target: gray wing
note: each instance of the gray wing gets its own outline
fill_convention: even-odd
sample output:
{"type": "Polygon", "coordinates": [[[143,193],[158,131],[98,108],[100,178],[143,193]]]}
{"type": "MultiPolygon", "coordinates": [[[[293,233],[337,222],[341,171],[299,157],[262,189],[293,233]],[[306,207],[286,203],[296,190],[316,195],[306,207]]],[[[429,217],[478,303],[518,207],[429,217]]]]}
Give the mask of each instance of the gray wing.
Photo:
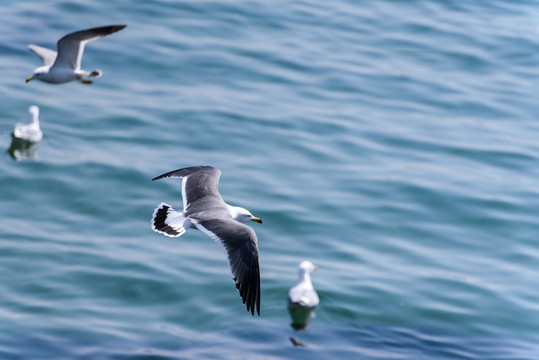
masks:
{"type": "Polygon", "coordinates": [[[207,197],[223,201],[218,191],[218,183],[221,172],[219,169],[209,166],[195,166],[174,170],[156,177],[151,180],[156,180],[167,177],[183,178],[182,187],[182,192],[184,211],[186,211],[190,204],[200,199],[207,197]]]}
{"type": "Polygon", "coordinates": [[[57,42],[58,52],[57,58],[53,66],[62,67],[67,67],[75,70],[80,69],[84,47],[87,42],[95,40],[99,38],[121,30],[127,26],[125,25],[112,25],[108,26],[98,27],[74,32],[64,36],[57,42]]]}
{"type": "Polygon", "coordinates": [[[249,311],[254,315],[255,307],[258,315],[260,315],[260,279],[258,255],[257,238],[253,229],[246,225],[232,219],[217,219],[219,220],[193,221],[197,228],[208,235],[217,242],[223,246],[227,253],[229,265],[236,286],[239,291],[243,301],[249,311]]]}
{"type": "Polygon", "coordinates": [[[29,43],[28,48],[42,59],[44,66],[48,66],[52,65],[55,61],[57,56],[57,52],[53,50],[34,44],[30,44],[29,43]]]}

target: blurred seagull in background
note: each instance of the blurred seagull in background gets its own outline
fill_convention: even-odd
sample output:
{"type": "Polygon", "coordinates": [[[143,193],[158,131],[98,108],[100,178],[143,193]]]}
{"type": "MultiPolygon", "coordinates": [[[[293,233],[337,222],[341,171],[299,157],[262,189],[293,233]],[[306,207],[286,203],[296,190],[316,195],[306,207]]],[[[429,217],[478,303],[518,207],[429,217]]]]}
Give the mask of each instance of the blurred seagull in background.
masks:
{"type": "Polygon", "coordinates": [[[298,280],[295,286],[290,289],[288,295],[288,310],[292,320],[291,326],[297,330],[304,330],[308,324],[309,317],[315,317],[314,310],[319,303],[319,297],[312,284],[310,274],[313,271],[318,269],[311,261],[302,261],[299,266],[298,273],[298,280]]]}
{"type": "Polygon", "coordinates": [[[26,82],[36,79],[49,83],[59,84],[77,80],[85,84],[90,84],[93,82],[86,78],[95,77],[100,77],[102,73],[100,70],[86,71],[81,69],[81,61],[86,43],[124,29],[127,25],[109,25],[111,26],[96,27],[71,33],[61,38],[57,43],[58,52],[35,44],[29,44],[28,48],[42,59],[44,65],[35,69],[33,75],[27,78],[26,82]]]}
{"type": "Polygon", "coordinates": [[[39,109],[36,105],[31,105],[28,110],[28,121],[26,124],[18,123],[15,126],[12,136],[18,139],[30,142],[37,142],[41,141],[43,136],[42,132],[40,128],[39,119],[39,109]]]}
{"type": "Polygon", "coordinates": [[[195,228],[203,232],[223,247],[226,252],[233,279],[247,309],[254,315],[255,309],[260,316],[260,280],[258,254],[257,237],[253,229],[244,224],[251,221],[262,223],[260,219],[254,216],[246,209],[239,207],[231,206],[224,202],[218,190],[218,183],[221,173],[219,169],[209,166],[197,166],[175,170],[156,177],[152,181],[167,177],[182,178],[183,212],[175,209],[170,205],[162,202],[155,210],[152,217],[151,226],[153,230],[170,237],[178,237],[184,234],[188,228],[195,228]]]}

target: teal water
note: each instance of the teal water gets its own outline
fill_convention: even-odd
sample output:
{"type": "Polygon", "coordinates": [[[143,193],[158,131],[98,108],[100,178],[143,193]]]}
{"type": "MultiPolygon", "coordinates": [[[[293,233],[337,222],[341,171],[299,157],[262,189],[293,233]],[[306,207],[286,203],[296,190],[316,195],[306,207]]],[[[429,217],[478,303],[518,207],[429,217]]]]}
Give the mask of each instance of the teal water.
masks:
{"type": "Polygon", "coordinates": [[[3,1],[0,6],[0,147],[8,150],[13,124],[25,120],[28,105],[39,105],[44,136],[34,159],[15,161],[6,151],[0,158],[0,359],[177,359],[181,358],[250,359],[310,358],[383,359],[537,359],[539,355],[539,121],[539,1],[343,1],[191,1],[52,1],[3,1]],[[228,274],[226,258],[211,239],[194,230],[175,240],[152,232],[149,221],[155,206],[162,201],[181,206],[180,181],[149,179],[169,170],[194,165],[214,165],[222,170],[220,189],[226,202],[246,207],[265,222],[253,225],[259,239],[262,297],[260,318],[248,314],[228,274]],[[127,29],[87,45],[83,67],[104,70],[93,85],[24,82],[41,60],[25,48],[31,42],[50,47],[65,33],[88,27],[127,23],[127,29]],[[316,317],[305,331],[295,332],[289,325],[285,296],[295,281],[297,265],[306,258],[319,266],[312,278],[321,298],[316,317]],[[293,335],[308,347],[294,348],[289,340],[293,335]]]}

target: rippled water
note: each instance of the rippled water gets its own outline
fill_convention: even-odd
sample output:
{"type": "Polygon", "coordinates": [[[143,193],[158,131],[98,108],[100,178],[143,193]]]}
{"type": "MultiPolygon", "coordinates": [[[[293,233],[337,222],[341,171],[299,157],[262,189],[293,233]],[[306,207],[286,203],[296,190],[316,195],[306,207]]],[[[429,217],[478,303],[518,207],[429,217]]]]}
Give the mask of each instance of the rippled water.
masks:
{"type": "Polygon", "coordinates": [[[535,1],[395,1],[358,2],[160,1],[83,1],[75,3],[55,0],[45,3],[34,1],[4,1],[0,7],[0,146],[8,150],[13,124],[25,120],[29,104],[39,105],[44,138],[33,160],[14,161],[6,151],[0,159],[0,295],[0,359],[348,358],[353,359],[537,359],[539,351],[539,225],[538,106],[539,80],[539,3],[535,1]],[[177,239],[166,238],[150,230],[149,218],[160,201],[181,205],[180,181],[149,179],[174,168],[206,164],[222,169],[220,189],[226,202],[246,207],[265,222],[253,225],[259,237],[262,298],[260,318],[248,314],[231,280],[224,255],[207,236],[194,230],[177,239]],[[93,85],[23,83],[41,61],[25,48],[30,41],[51,48],[60,36],[80,28],[125,22],[127,29],[87,45],[83,68],[104,70],[93,85]],[[316,317],[305,331],[295,332],[289,325],[285,294],[295,281],[297,264],[307,258],[319,266],[312,278],[321,298],[316,317]],[[288,339],[293,336],[308,346],[295,348],[288,339]]]}

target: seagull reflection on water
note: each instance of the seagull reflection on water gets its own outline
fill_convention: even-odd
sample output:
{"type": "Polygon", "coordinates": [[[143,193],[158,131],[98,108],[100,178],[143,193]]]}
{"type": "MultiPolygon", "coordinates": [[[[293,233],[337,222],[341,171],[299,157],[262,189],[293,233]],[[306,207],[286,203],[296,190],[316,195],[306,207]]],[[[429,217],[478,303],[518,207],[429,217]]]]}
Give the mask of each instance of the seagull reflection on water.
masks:
{"type": "Polygon", "coordinates": [[[13,159],[18,161],[21,160],[35,160],[40,144],[40,142],[32,142],[16,138],[12,138],[11,144],[7,151],[13,159]]]}

